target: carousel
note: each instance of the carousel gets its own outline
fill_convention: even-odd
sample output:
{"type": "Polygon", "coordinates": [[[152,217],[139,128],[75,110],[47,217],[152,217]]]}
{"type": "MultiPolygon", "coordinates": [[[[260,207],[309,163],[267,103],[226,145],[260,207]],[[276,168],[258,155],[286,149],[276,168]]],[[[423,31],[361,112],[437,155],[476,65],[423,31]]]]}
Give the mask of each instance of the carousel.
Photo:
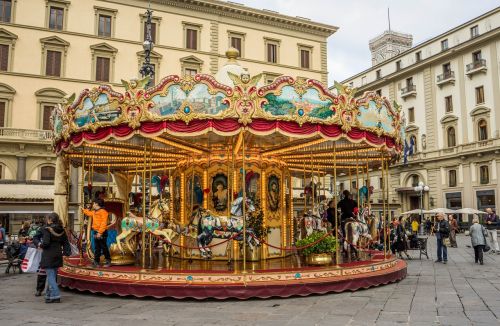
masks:
{"type": "MultiPolygon", "coordinates": [[[[73,289],[109,294],[180,298],[252,298],[283,297],[355,290],[397,281],[406,276],[406,263],[390,254],[386,218],[376,218],[370,211],[371,188],[366,184],[353,194],[358,203],[352,218],[341,221],[340,211],[334,210],[334,219],[326,217],[327,206],[336,207],[341,198],[336,180],[339,175],[369,179],[370,172],[379,171],[388,179],[388,166],[399,158],[402,148],[403,119],[399,107],[371,92],[354,99],[354,90],[339,84],[333,92],[316,80],[283,76],[264,86],[260,75],[250,76],[237,62],[237,49],[227,51],[228,62],[216,75],[168,76],[152,86],[148,77],[123,82],[125,93],[117,92],[107,85],[102,85],[68,98],[65,104],[55,110],[52,118],[54,146],[57,156],[55,209],[68,224],[67,190],[72,169],[80,169],[81,207],[86,207],[95,198],[102,198],[110,215],[107,242],[112,256],[111,267],[91,267],[93,256],[93,232],[90,218],[80,214],[78,241],[79,254],[66,258],[60,271],[61,285],[73,289]],[[324,184],[331,181],[333,198],[328,204],[324,191],[307,191],[308,180],[324,184]],[[293,185],[298,179],[304,186],[303,204],[295,208],[293,185]],[[107,177],[107,186],[98,189],[92,185],[96,173],[107,177]]],[[[376,190],[387,196],[386,188],[376,190]]]]}

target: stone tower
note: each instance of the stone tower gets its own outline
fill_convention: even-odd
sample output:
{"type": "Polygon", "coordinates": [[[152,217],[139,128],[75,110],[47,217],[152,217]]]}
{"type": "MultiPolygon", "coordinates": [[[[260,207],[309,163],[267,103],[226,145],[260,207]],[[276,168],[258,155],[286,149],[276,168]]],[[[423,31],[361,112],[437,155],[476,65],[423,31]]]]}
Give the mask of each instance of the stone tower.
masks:
{"type": "Polygon", "coordinates": [[[405,34],[397,32],[390,30],[386,30],[384,33],[376,37],[369,41],[369,45],[372,56],[372,66],[376,65],[391,58],[396,56],[412,47],[412,42],[413,38],[411,34],[405,34]]]}

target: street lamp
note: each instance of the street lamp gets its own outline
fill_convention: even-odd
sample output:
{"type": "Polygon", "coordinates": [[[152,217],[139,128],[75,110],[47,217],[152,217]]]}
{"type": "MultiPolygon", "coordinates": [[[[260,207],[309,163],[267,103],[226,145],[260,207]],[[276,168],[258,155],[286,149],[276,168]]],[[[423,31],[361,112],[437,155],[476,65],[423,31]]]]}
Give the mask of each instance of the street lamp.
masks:
{"type": "Polygon", "coordinates": [[[421,180],[415,188],[414,186],[414,191],[417,192],[417,193],[420,198],[420,219],[419,230],[419,234],[422,235],[424,234],[423,219],[423,200],[424,192],[429,192],[430,188],[427,184],[426,186],[421,180]]]}
{"type": "Polygon", "coordinates": [[[142,77],[150,76],[150,80],[148,83],[148,87],[152,82],[155,74],[154,67],[150,61],[151,57],[151,53],[154,47],[154,43],[152,41],[151,31],[152,23],[151,24],[152,16],[152,12],[149,8],[146,12],[146,37],[143,43],[143,47],[145,54],[145,61],[142,66],[140,70],[142,77]]]}

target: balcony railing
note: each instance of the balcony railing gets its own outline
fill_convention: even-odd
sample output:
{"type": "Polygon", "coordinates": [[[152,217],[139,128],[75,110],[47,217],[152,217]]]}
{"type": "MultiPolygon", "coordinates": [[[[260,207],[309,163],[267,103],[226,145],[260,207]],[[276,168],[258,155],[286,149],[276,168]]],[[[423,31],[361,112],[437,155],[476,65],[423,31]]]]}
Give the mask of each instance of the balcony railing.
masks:
{"type": "Polygon", "coordinates": [[[2,127],[0,130],[0,137],[12,138],[27,139],[39,140],[44,141],[48,141],[52,139],[52,132],[48,130],[24,129],[14,128],[10,128],[2,127]]]}
{"type": "Polygon", "coordinates": [[[486,60],[484,59],[478,59],[480,60],[475,60],[475,61],[471,63],[466,65],[466,74],[470,77],[474,74],[478,72],[485,72],[487,69],[486,64],[486,60]]]}
{"type": "Polygon", "coordinates": [[[437,83],[439,86],[443,85],[447,83],[454,83],[455,81],[455,76],[454,71],[445,71],[444,73],[437,76],[437,83]]]}
{"type": "Polygon", "coordinates": [[[407,85],[407,87],[401,89],[401,97],[405,98],[406,97],[411,96],[415,96],[416,94],[416,85],[407,85]]]}

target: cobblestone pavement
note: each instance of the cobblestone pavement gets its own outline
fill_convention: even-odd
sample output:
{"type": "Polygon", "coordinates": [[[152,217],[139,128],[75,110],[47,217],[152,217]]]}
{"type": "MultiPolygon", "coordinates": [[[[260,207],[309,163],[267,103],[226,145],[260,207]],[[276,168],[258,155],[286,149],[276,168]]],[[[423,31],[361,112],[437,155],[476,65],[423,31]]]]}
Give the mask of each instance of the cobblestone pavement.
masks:
{"type": "Polygon", "coordinates": [[[470,244],[470,238],[463,236],[458,236],[459,248],[449,248],[449,264],[433,263],[435,256],[435,237],[429,238],[430,260],[409,259],[408,277],[402,282],[360,291],[300,298],[236,301],[159,300],[111,297],[63,290],[63,303],[46,305],[41,298],[33,297],[35,275],[0,276],[0,325],[132,325],[136,326],[153,325],[177,325],[181,326],[202,325],[347,325],[500,325],[500,255],[486,254],[484,266],[473,264],[473,249],[465,246],[470,244]]]}

